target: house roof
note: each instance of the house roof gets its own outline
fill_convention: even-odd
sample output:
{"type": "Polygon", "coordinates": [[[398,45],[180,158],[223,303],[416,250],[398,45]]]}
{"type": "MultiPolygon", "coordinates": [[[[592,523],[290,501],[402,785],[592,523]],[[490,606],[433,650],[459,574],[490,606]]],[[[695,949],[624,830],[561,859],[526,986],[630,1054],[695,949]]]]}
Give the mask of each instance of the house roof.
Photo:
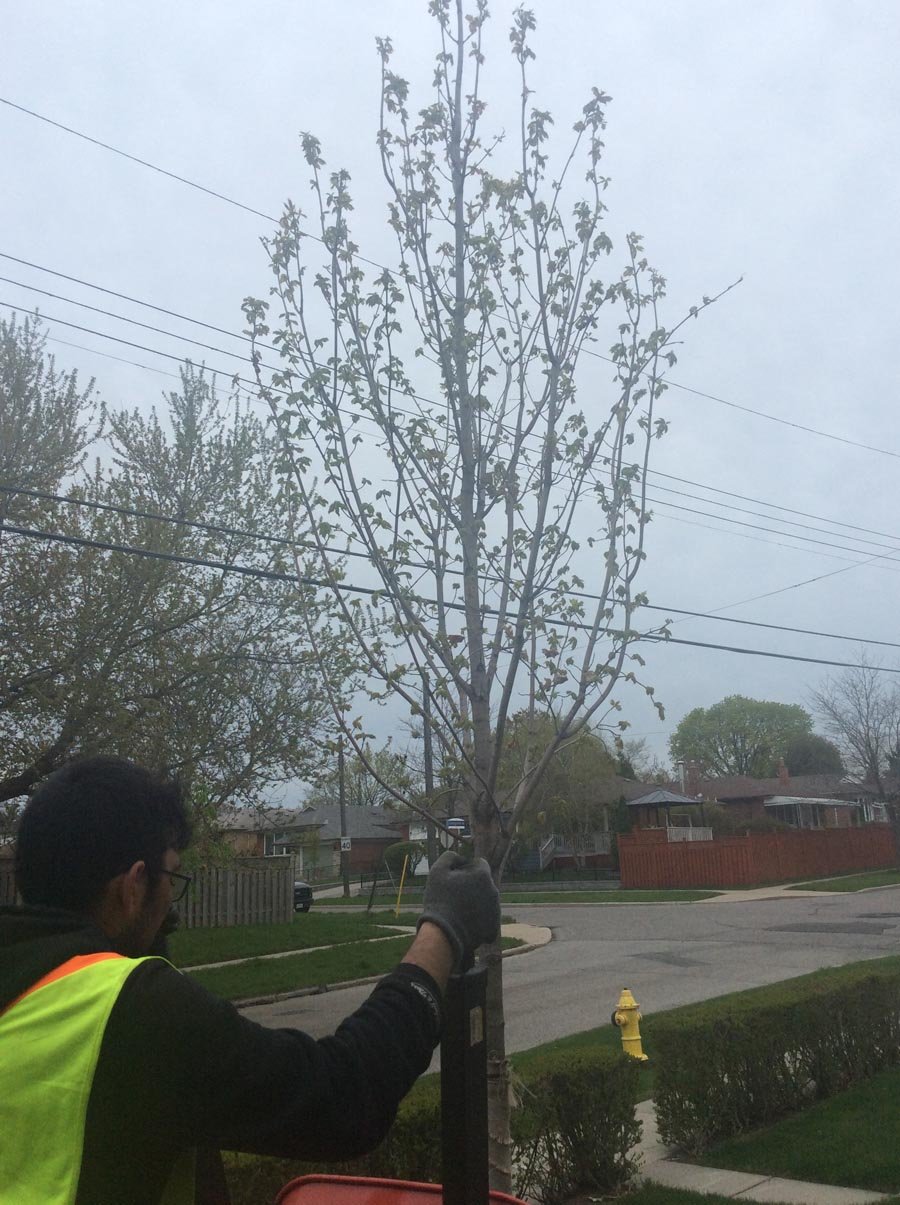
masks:
{"type": "Polygon", "coordinates": [[[292,828],[308,828],[315,824],[307,819],[307,814],[298,808],[283,808],[264,805],[258,806],[227,806],[220,809],[217,818],[217,826],[220,831],[243,832],[267,832],[292,828]]]}
{"type": "Polygon", "coordinates": [[[674,793],[661,788],[657,788],[649,793],[627,801],[629,806],[633,807],[642,806],[661,806],[665,807],[675,805],[694,805],[698,802],[696,798],[674,793]]]}
{"type": "MultiPolygon", "coordinates": [[[[726,802],[768,798],[779,795],[808,799],[854,799],[862,795],[878,796],[877,788],[871,784],[856,782],[841,774],[790,775],[786,780],[778,777],[764,778],[754,778],[747,776],[726,776],[699,780],[695,785],[705,799],[726,802]]],[[[895,780],[884,784],[888,795],[897,790],[895,780]]]]}
{"type": "Polygon", "coordinates": [[[817,798],[806,796],[797,796],[777,795],[767,799],[764,806],[768,808],[805,804],[810,805],[818,805],[834,807],[856,807],[861,806],[854,800],[849,800],[830,798],[817,798]]]}
{"type": "MultiPolygon", "coordinates": [[[[357,839],[377,839],[395,842],[401,839],[396,830],[397,816],[391,809],[352,806],[345,808],[346,820],[346,836],[357,839]]],[[[341,835],[340,808],[323,806],[303,810],[301,814],[305,823],[314,826],[319,826],[319,837],[323,840],[338,839],[341,835]]]]}

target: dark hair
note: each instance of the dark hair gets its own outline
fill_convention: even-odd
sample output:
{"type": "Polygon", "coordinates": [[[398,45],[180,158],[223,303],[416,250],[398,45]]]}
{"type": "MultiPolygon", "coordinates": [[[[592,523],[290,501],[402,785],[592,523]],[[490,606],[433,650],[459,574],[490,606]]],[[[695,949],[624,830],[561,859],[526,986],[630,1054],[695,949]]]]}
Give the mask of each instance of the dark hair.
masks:
{"type": "Polygon", "coordinates": [[[18,890],[26,904],[62,908],[79,912],[89,910],[99,899],[107,883],[138,861],[145,861],[152,883],[159,877],[167,848],[183,849],[190,841],[190,826],[179,783],[120,758],[97,756],[70,761],[37,786],[22,814],[16,844],[16,877],[18,890]]]}

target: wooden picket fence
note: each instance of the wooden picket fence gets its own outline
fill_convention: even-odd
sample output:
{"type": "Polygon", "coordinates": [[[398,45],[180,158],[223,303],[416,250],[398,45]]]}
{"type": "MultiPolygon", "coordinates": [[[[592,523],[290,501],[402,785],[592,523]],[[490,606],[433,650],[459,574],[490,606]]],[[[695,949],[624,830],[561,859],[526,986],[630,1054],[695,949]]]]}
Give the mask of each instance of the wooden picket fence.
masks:
{"type": "MultiPolygon", "coordinates": [[[[238,869],[207,869],[196,872],[188,892],[177,906],[184,927],[191,928],[275,923],[290,920],[293,915],[293,872],[290,865],[262,870],[238,869]]],[[[0,873],[0,905],[17,903],[13,873],[4,869],[0,873]]]]}
{"type": "Polygon", "coordinates": [[[250,924],[269,924],[290,920],[293,915],[293,870],[289,865],[270,869],[207,869],[196,872],[186,895],[177,906],[184,928],[214,927],[250,924]]]}
{"type": "Polygon", "coordinates": [[[686,843],[669,843],[665,829],[634,830],[618,837],[621,883],[624,888],[747,888],[769,883],[886,868],[897,866],[897,848],[891,826],[879,823],[860,827],[750,834],[686,843]]]}

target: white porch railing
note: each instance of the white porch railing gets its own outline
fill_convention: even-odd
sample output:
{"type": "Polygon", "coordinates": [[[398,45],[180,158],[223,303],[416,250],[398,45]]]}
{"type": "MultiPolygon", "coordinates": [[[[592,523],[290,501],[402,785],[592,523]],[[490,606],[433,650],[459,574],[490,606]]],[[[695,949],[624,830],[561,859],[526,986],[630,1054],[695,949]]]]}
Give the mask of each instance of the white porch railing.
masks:
{"type": "Polygon", "coordinates": [[[552,848],[547,861],[555,855],[570,855],[609,854],[611,850],[611,836],[609,832],[598,831],[594,833],[578,836],[573,840],[568,837],[558,834],[552,835],[542,846],[542,856],[545,848],[552,842],[552,848]]]}
{"type": "Polygon", "coordinates": [[[540,862],[540,870],[545,870],[555,855],[556,851],[556,837],[552,835],[542,842],[539,848],[540,862]]]}
{"type": "Polygon", "coordinates": [[[711,827],[698,826],[694,827],[671,826],[666,828],[668,842],[712,841],[713,833],[711,827]]]}

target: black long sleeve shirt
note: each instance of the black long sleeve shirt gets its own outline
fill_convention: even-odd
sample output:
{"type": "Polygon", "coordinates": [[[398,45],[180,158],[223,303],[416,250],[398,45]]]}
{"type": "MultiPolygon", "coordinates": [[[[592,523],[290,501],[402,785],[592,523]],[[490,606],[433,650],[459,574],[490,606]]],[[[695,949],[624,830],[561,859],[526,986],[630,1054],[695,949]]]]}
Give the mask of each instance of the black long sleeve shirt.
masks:
{"type": "MultiPolygon", "coordinates": [[[[99,1055],[87,1112],[78,1205],[156,1205],[175,1159],[187,1147],[216,1148],[308,1159],[350,1158],[375,1147],[390,1127],[400,1100],[429,1063],[440,1030],[440,994],[433,980],[423,970],[405,963],[380,981],[364,1004],[338,1027],[334,1035],[317,1041],[295,1029],[269,1029],[251,1021],[163,961],[155,959],[139,965],[126,982],[109,1017],[99,1055]]],[[[104,936],[75,917],[29,909],[0,909],[0,1010],[50,970],[73,956],[109,948],[104,936]]]]}

